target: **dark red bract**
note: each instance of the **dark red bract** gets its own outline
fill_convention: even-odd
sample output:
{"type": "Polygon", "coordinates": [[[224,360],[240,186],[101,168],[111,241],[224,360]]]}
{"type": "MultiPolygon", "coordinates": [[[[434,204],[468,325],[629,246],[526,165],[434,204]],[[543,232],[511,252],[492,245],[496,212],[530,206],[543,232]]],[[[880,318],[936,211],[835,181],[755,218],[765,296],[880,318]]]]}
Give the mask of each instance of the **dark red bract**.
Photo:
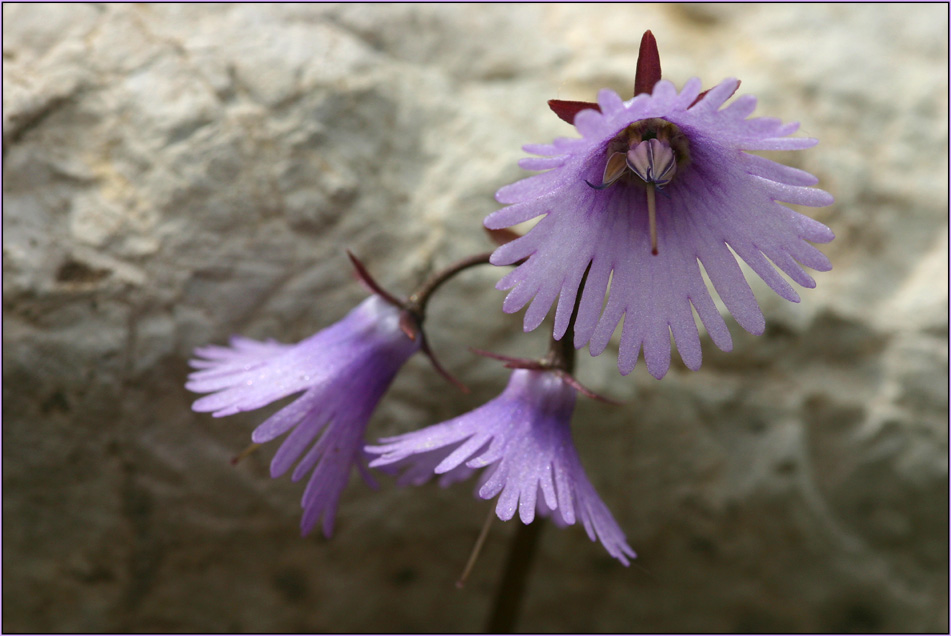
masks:
{"type": "MultiPolygon", "coordinates": [[[[652,32],[648,30],[642,35],[636,69],[634,88],[634,95],[651,94],[654,87],[661,78],[661,69],[657,44],[652,32]]],[[[577,114],[586,109],[593,109],[601,113],[599,105],[595,102],[560,100],[548,100],[548,105],[558,117],[572,125],[577,114]]],[[[708,91],[703,91],[690,106],[696,105],[706,95],[708,91]]]]}
{"type": "MultiPolygon", "coordinates": [[[[658,48],[653,34],[649,30],[644,33],[641,40],[635,76],[634,96],[644,93],[650,94],[656,84],[661,78],[661,71],[658,48]]],[[[573,125],[576,114],[588,108],[601,112],[599,105],[594,102],[563,100],[553,100],[548,100],[548,105],[557,116],[568,123],[573,125]]]]}
{"type": "Polygon", "coordinates": [[[647,30],[642,37],[640,45],[636,69],[634,89],[634,96],[642,94],[651,94],[656,83],[661,80],[661,68],[657,43],[651,31],[647,30]]]}

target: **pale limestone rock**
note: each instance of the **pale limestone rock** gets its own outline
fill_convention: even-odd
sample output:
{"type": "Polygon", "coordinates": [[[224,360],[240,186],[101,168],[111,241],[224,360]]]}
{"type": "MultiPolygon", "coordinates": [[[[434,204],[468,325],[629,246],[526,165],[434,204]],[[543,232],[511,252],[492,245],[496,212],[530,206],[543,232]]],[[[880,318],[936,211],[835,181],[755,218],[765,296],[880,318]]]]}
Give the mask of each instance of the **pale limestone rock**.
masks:
{"type": "MultiPolygon", "coordinates": [[[[4,5],[3,233],[4,629],[19,631],[480,631],[513,528],[498,522],[465,594],[452,587],[490,505],[473,499],[469,487],[370,490],[355,480],[344,496],[333,541],[296,536],[302,485],[267,478],[268,447],[235,468],[228,464],[265,411],[218,420],[193,413],[183,384],[192,348],[237,334],[295,342],[344,315],[364,293],[352,279],[343,249],[353,248],[387,287],[404,294],[432,268],[490,246],[479,227],[498,187],[519,178],[520,146],[572,133],[544,104],[550,98],[590,100],[601,87],[630,92],[638,38],[649,27],[659,39],[665,76],[680,85],[696,74],[708,86],[734,75],[760,100],[757,114],[798,121],[821,145],[804,153],[775,153],[776,158],[813,172],[838,201],[827,209],[806,211],[835,229],[837,241],[823,248],[835,266],[794,306],[754,281],[767,321],[767,334],[754,338],[733,325],[734,352],[722,353],[706,339],[703,369],[690,373],[676,360],[662,383],[646,376],[642,364],[626,379],[617,374],[612,350],[596,360],[581,352],[578,375],[586,384],[629,403],[619,408],[582,400],[576,416],[576,441],[589,475],[641,556],[630,570],[619,566],[577,528],[546,530],[524,609],[524,631],[946,631],[948,542],[947,13],[941,5],[4,5]]],[[[455,395],[421,358],[409,362],[370,425],[373,436],[419,428],[473,408],[503,388],[504,370],[467,352],[469,346],[531,357],[544,350],[544,333],[520,334],[521,317],[501,314],[496,272],[482,268],[451,282],[432,302],[428,335],[445,364],[473,387],[472,395],[455,395]]]]}

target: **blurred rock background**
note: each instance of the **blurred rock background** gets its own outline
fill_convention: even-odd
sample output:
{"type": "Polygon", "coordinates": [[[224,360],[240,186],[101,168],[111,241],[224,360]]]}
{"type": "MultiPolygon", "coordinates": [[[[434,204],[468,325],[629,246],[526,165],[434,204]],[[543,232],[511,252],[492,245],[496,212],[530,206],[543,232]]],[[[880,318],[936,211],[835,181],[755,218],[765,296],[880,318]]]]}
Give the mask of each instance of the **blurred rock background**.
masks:
{"type": "MultiPolygon", "coordinates": [[[[481,631],[515,522],[496,524],[467,589],[453,587],[489,508],[465,487],[370,490],[355,479],[343,497],[335,538],[298,537],[300,484],[267,478],[270,446],[234,467],[228,463],[270,409],[222,419],[192,413],[184,382],[190,350],[236,333],[293,342],[342,317],[364,294],[351,275],[343,248],[353,249],[388,288],[405,293],[434,267],[490,246],[480,228],[497,188],[520,177],[520,145],[573,133],[546,108],[548,98],[590,100],[602,86],[630,95],[639,37],[649,27],[658,38],[665,77],[680,86],[692,75],[711,85],[733,75],[760,101],[756,114],[798,121],[819,147],[774,157],[817,174],[837,204],[808,212],[834,229],[838,239],[824,249],[835,266],[794,306],[753,280],[768,322],[765,336],[751,337],[730,321],[736,351],[725,355],[705,339],[703,369],[690,373],[676,360],[662,383],[648,376],[642,362],[626,379],[616,373],[614,354],[579,357],[582,382],[628,402],[621,408],[581,400],[575,438],[591,478],[640,556],[632,568],[621,567],[578,529],[546,529],[519,627],[525,631],[678,632],[703,631],[948,631],[948,18],[947,5],[72,5],[3,4],[3,631],[229,631],[481,631]]],[[[503,388],[507,374],[495,363],[469,354],[469,345],[521,356],[542,352],[544,333],[520,334],[520,316],[502,315],[497,271],[483,267],[453,280],[433,302],[428,333],[443,362],[473,388],[472,395],[453,394],[422,357],[411,361],[371,423],[370,438],[435,423],[482,403],[503,388]]]]}

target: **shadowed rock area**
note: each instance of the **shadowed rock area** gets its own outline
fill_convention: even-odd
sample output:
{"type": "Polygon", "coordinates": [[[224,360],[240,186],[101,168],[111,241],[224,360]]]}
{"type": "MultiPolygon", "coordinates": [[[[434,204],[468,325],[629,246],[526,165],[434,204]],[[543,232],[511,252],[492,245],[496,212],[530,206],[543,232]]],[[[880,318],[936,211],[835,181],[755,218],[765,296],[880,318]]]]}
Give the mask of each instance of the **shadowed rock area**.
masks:
{"type": "MultiPolygon", "coordinates": [[[[808,151],[764,154],[815,174],[837,203],[808,213],[835,230],[838,239],[822,248],[835,266],[794,306],[746,271],[768,322],[764,336],[749,336],[728,317],[735,351],[722,353],[704,336],[702,370],[689,372],[675,355],[667,378],[656,382],[641,363],[627,378],[616,373],[616,343],[599,358],[579,355],[578,379],[625,406],[579,400],[574,437],[589,476],[640,557],[627,569],[575,527],[544,532],[519,628],[529,632],[948,632],[948,17],[945,5],[53,5],[3,5],[3,630],[9,632],[478,632],[482,628],[516,522],[496,522],[466,590],[453,588],[491,504],[472,497],[471,484],[398,489],[388,477],[375,492],[354,477],[342,500],[334,538],[299,537],[301,483],[268,478],[272,444],[232,467],[255,425],[277,407],[220,419],[192,412],[184,383],[192,349],[237,334],[292,343],[339,319],[366,294],[352,276],[344,248],[354,251],[387,289],[406,294],[433,269],[491,246],[480,227],[498,188],[522,177],[520,146],[575,134],[547,108],[546,99],[591,100],[605,86],[630,97],[640,34],[650,28],[659,41],[664,77],[679,86],[695,75],[708,87],[730,76],[759,99],[756,115],[796,121],[821,143],[808,151]]],[[[497,396],[508,376],[498,363],[470,354],[468,346],[533,358],[545,350],[545,333],[521,334],[521,315],[502,314],[497,269],[483,267],[450,281],[431,302],[427,333],[442,362],[473,389],[457,394],[420,355],[409,362],[370,423],[370,439],[443,421],[497,396]]]]}

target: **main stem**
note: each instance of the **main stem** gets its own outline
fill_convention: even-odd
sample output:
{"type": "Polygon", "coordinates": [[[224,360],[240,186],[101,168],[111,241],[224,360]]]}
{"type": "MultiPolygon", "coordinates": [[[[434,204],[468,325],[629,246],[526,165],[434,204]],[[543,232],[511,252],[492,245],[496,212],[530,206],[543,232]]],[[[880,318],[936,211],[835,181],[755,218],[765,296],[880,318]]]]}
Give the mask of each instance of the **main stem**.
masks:
{"type": "MultiPolygon", "coordinates": [[[[493,607],[486,626],[486,633],[513,633],[517,623],[528,578],[544,520],[537,515],[531,524],[518,524],[516,530],[495,599],[493,607]]],[[[560,369],[569,374],[573,373],[575,360],[574,337],[574,327],[590,264],[580,282],[573,310],[565,333],[560,340],[551,339],[546,360],[555,368],[560,369]]]]}
{"type": "Polygon", "coordinates": [[[486,633],[506,634],[513,633],[520,611],[529,572],[537,546],[543,523],[541,518],[537,517],[532,524],[518,524],[506,563],[501,583],[497,591],[493,609],[486,626],[486,633]]]}

